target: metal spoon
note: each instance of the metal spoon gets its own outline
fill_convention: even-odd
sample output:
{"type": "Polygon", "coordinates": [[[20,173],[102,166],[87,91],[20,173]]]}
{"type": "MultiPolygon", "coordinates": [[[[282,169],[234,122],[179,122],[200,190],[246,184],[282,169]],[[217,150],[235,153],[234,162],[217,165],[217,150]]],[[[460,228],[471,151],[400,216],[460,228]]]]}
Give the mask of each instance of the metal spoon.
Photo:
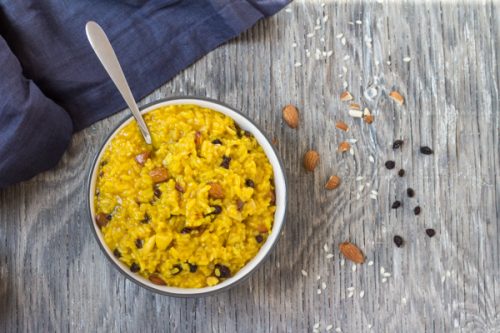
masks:
{"type": "Polygon", "coordinates": [[[89,21],[86,25],[86,31],[87,37],[94,51],[108,74],[112,80],[128,106],[136,120],[146,143],[150,145],[152,144],[151,136],[148,128],[138,108],[119,62],[113,49],[103,29],[95,22],[89,21]]]}

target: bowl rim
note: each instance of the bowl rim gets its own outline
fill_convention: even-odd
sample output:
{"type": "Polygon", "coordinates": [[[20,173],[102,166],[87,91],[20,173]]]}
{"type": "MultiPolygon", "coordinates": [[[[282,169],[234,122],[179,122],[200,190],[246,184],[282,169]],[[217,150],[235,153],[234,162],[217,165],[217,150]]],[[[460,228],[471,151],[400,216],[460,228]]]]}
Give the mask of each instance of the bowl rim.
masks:
{"type": "MultiPolygon", "coordinates": [[[[109,144],[110,140],[122,126],[134,117],[130,114],[118,122],[104,139],[92,160],[92,164],[89,172],[87,176],[85,191],[87,204],[87,210],[89,225],[102,252],[111,264],[123,275],[132,282],[150,291],[161,295],[184,298],[189,297],[199,297],[213,295],[229,289],[237,285],[246,280],[266,261],[278,242],[284,225],[286,221],[286,214],[288,206],[288,183],[282,159],[264,131],[251,119],[234,108],[220,101],[206,97],[190,96],[173,96],[171,97],[158,99],[145,104],[139,108],[142,115],[146,110],[149,112],[155,109],[147,110],[154,106],[167,102],[187,100],[213,103],[226,108],[242,117],[256,128],[267,142],[278,163],[280,173],[283,179],[283,213],[281,222],[276,230],[272,230],[277,235],[267,250],[260,259],[250,270],[243,275],[231,281],[232,277],[226,285],[215,289],[210,289],[218,285],[208,287],[198,288],[190,288],[170,287],[185,290],[193,290],[193,292],[178,293],[173,291],[161,290],[166,286],[152,287],[145,284],[138,279],[134,277],[134,273],[128,273],[124,268],[117,264],[105,248],[105,244],[98,236],[92,212],[92,206],[91,193],[93,181],[93,176],[100,157],[104,149],[109,144]]],[[[273,229],[276,221],[275,219],[273,222],[273,229]]],[[[250,260],[242,269],[251,262],[250,260]]],[[[217,112],[221,111],[213,110],[217,112]]]]}

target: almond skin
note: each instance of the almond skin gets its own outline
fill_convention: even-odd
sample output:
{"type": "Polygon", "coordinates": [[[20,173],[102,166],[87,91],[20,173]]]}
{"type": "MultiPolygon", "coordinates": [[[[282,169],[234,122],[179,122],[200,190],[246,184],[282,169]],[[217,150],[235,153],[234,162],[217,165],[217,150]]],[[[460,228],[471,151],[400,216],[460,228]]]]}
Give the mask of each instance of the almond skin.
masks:
{"type": "Polygon", "coordinates": [[[325,185],[325,187],[327,190],[331,190],[335,189],[340,185],[341,181],[341,180],[338,176],[334,175],[330,177],[325,185]]]}
{"type": "Polygon", "coordinates": [[[313,150],[308,150],[304,156],[304,166],[308,171],[312,171],[315,169],[319,162],[319,153],[313,150]]]}
{"type": "Polygon", "coordinates": [[[343,101],[349,101],[353,99],[353,97],[350,93],[349,91],[344,91],[340,96],[340,100],[343,101]]]}
{"type": "Polygon", "coordinates": [[[218,183],[212,183],[209,192],[209,196],[215,199],[223,199],[224,197],[224,192],[222,186],[218,183]]]}
{"type": "Polygon", "coordinates": [[[364,263],[365,259],[365,257],[363,253],[356,245],[349,242],[344,242],[339,245],[339,249],[342,254],[343,254],[345,258],[355,263],[362,264],[364,263]]]}
{"type": "Polygon", "coordinates": [[[336,124],[336,128],[340,129],[344,131],[348,131],[349,129],[348,125],[345,122],[339,121],[336,124]]]}
{"type": "Polygon", "coordinates": [[[296,107],[290,104],[286,106],[285,106],[282,111],[283,115],[283,118],[288,125],[289,127],[294,128],[294,129],[298,127],[299,119],[298,111],[296,107]]]}
{"type": "Polygon", "coordinates": [[[339,144],[338,150],[343,153],[344,152],[349,151],[350,147],[351,147],[349,143],[345,141],[344,141],[339,144]]]}
{"type": "Polygon", "coordinates": [[[159,167],[150,171],[149,174],[151,177],[154,183],[158,183],[166,181],[169,177],[168,170],[163,167],[159,167]]]}
{"type": "Polygon", "coordinates": [[[396,91],[392,91],[389,95],[394,101],[401,105],[405,104],[404,103],[404,98],[400,93],[396,91]]]}
{"type": "Polygon", "coordinates": [[[371,124],[374,120],[374,119],[373,115],[369,114],[371,115],[366,115],[363,119],[367,124],[371,124]]]}
{"type": "Polygon", "coordinates": [[[159,277],[155,275],[151,275],[150,274],[149,279],[153,284],[160,285],[166,285],[166,283],[159,277]]]}

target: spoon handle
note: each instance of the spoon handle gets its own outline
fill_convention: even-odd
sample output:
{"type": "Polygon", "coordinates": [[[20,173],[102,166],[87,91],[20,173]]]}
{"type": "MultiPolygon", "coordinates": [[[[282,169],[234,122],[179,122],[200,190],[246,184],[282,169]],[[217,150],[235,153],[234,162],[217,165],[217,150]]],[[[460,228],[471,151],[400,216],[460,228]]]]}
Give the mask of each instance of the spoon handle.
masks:
{"type": "Polygon", "coordinates": [[[132,94],[120,64],[112,47],[105,33],[99,25],[96,22],[90,21],[86,24],[86,31],[87,37],[94,51],[108,74],[112,80],[128,106],[136,120],[143,136],[147,144],[152,144],[151,136],[148,128],[140,112],[132,94]]]}

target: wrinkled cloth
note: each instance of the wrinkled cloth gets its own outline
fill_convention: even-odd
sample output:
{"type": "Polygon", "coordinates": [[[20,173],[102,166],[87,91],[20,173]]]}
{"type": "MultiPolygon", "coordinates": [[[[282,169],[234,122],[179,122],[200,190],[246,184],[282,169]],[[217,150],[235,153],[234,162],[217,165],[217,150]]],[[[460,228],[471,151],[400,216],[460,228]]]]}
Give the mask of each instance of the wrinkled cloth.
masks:
{"type": "Polygon", "coordinates": [[[87,21],[95,21],[102,26],[113,46],[136,99],[142,98],[170,79],[180,71],[219,45],[236,36],[262,18],[272,15],[285,6],[290,0],[78,0],[0,0],[0,188],[29,178],[56,165],[69,143],[72,133],[125,108],[125,103],[97,59],[86,38],[85,25],[87,21]]]}

